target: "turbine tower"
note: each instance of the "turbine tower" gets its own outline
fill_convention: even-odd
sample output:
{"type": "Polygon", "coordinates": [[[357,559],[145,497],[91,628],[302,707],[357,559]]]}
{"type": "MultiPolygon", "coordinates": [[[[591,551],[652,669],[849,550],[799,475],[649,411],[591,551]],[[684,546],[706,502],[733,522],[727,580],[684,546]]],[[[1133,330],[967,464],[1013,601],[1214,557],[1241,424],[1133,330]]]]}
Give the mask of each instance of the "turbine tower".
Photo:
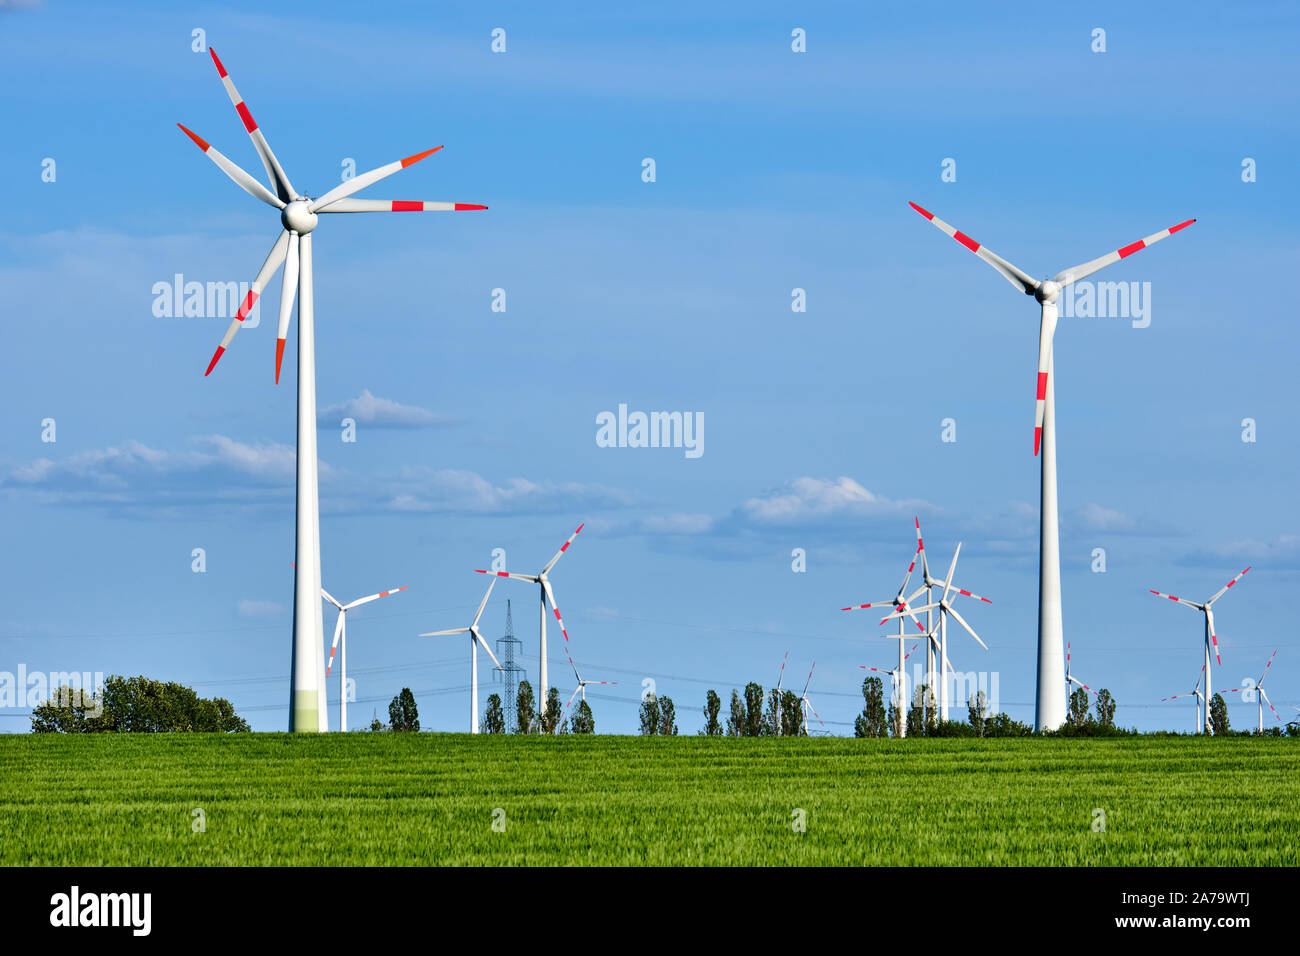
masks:
{"type": "Polygon", "coordinates": [[[1239,581],[1251,568],[1248,566],[1203,604],[1153,590],[1150,593],[1203,612],[1204,616],[1204,670],[1205,686],[1204,699],[1205,703],[1204,720],[1205,733],[1213,733],[1209,708],[1212,699],[1210,654],[1212,649],[1217,663],[1221,665],[1212,605],[1239,581]]]}
{"type": "Polygon", "coordinates": [[[990,265],[1021,292],[1035,297],[1041,307],[1036,393],[1034,454],[1041,457],[1040,514],[1040,571],[1037,685],[1035,725],[1038,730],[1057,729],[1067,717],[1064,690],[1064,645],[1061,601],[1053,356],[1053,336],[1058,318],[1057,302],[1061,289],[1191,225],[1196,219],[1188,220],[1090,261],[1060,272],[1050,280],[1037,280],[917,204],[908,203],[917,212],[990,265]]]}
{"type": "Polygon", "coordinates": [[[275,377],[277,384],[296,291],[299,317],[297,406],[295,571],[289,731],[326,731],[319,527],[318,466],[317,454],[312,237],[318,214],[390,211],[450,211],[487,209],[483,205],[463,203],[350,199],[350,195],[436,152],[441,145],[346,180],[317,199],[296,192],[218,56],[211,48],[210,54],[229,97],[241,119],[266,170],[271,191],[195,133],[178,123],[191,140],[233,181],[246,192],[279,211],[282,230],[209,364],[204,376],[210,374],[273,275],[284,264],[276,350],[275,377]]]}

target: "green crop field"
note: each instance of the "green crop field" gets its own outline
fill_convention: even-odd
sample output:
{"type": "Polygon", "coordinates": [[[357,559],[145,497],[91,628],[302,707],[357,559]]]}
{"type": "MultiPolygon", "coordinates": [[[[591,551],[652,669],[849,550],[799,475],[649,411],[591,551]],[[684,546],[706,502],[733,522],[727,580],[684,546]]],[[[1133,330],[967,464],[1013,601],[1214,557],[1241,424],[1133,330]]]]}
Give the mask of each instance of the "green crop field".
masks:
{"type": "Polygon", "coordinates": [[[429,734],[328,734],[0,736],[0,865],[653,864],[1300,865],[1300,742],[1293,739],[1138,738],[1134,739],[886,740],[767,738],[495,737],[429,734]]]}

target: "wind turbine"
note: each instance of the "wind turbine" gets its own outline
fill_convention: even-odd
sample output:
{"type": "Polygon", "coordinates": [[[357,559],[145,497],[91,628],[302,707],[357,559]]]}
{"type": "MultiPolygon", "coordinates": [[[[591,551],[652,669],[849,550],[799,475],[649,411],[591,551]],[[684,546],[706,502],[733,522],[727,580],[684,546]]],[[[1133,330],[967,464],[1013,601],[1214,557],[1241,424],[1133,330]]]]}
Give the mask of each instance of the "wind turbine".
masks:
{"type": "Polygon", "coordinates": [[[1210,656],[1212,646],[1216,661],[1221,665],[1213,614],[1211,606],[1239,581],[1251,568],[1248,566],[1203,604],[1198,603],[1153,590],[1149,592],[1181,604],[1202,611],[1204,615],[1204,646],[1205,706],[1204,725],[1207,733],[1213,733],[1208,708],[1212,698],[1210,656]]]}
{"type": "Polygon", "coordinates": [[[615,685],[619,682],[613,681],[592,681],[586,680],[581,677],[571,656],[570,655],[569,662],[573,670],[577,684],[561,715],[561,721],[575,700],[580,695],[583,703],[586,703],[585,696],[587,685],[615,685]]]}
{"type": "MultiPolygon", "coordinates": [[[[952,580],[962,545],[960,541],[956,548],[945,579],[937,583],[942,585],[943,589],[939,601],[910,609],[916,611],[940,610],[939,621],[928,631],[926,636],[928,641],[933,641],[936,630],[940,633],[940,670],[941,720],[947,720],[947,675],[942,671],[944,667],[951,668],[946,651],[946,617],[951,616],[983,647],[987,650],[987,646],[960,614],[953,607],[949,596],[954,592],[975,598],[986,603],[993,603],[987,599],[963,589],[954,588],[952,580]]],[[[899,616],[897,611],[881,620],[881,624],[890,619],[899,616]]]]}
{"type": "Polygon", "coordinates": [[[1196,685],[1192,691],[1161,699],[1161,702],[1165,702],[1175,700],[1181,697],[1192,695],[1196,696],[1196,721],[1197,733],[1205,732],[1207,720],[1202,720],[1202,704],[1206,701],[1201,691],[1201,682],[1205,675],[1207,668],[1203,663],[1196,685]]]}
{"type": "Polygon", "coordinates": [[[899,639],[899,662],[895,668],[888,670],[860,665],[862,669],[891,676],[894,689],[893,695],[896,713],[899,720],[899,737],[906,736],[905,662],[920,644],[915,644],[904,655],[903,648],[903,640],[906,636],[902,633],[902,626],[900,617],[900,634],[896,635],[899,639]]]}
{"type": "MultiPolygon", "coordinates": [[[[1266,664],[1264,671],[1255,685],[1256,699],[1258,706],[1258,733],[1263,735],[1263,715],[1262,711],[1263,703],[1267,702],[1277,721],[1281,723],[1281,718],[1264,691],[1262,687],[1263,682],[1276,655],[1276,649],[1266,664]]],[[[1226,692],[1232,693],[1241,691],[1243,688],[1232,688],[1226,692]]]]}
{"type": "Polygon", "coordinates": [[[516,573],[504,571],[492,571],[476,569],[476,573],[489,574],[538,584],[540,593],[540,656],[539,665],[540,701],[539,712],[544,715],[547,709],[548,689],[547,648],[547,606],[548,600],[564,636],[567,656],[569,638],[556,603],[548,575],[585,525],[584,521],[571,535],[539,573],[535,575],[516,573]]]}
{"type": "Polygon", "coordinates": [[[802,730],[804,736],[808,736],[808,713],[811,711],[814,717],[818,719],[819,723],[824,727],[824,722],[816,712],[812,706],[807,693],[815,665],[814,661],[803,690],[800,696],[803,724],[802,730]]]}
{"type": "Polygon", "coordinates": [[[1196,219],[1188,220],[1090,261],[1062,271],[1049,280],[1037,280],[913,202],[910,207],[997,270],[1011,284],[1040,303],[1041,312],[1036,391],[1034,450],[1036,457],[1041,449],[1040,528],[1040,569],[1038,667],[1035,723],[1038,730],[1058,728],[1065,721],[1066,709],[1063,691],[1063,636],[1061,602],[1053,360],[1053,337],[1058,317],[1057,300],[1062,289],[1191,225],[1196,219]]]}
{"type": "Polygon", "coordinates": [[[340,656],[340,718],[339,728],[340,732],[347,732],[347,686],[346,663],[346,615],[349,610],[406,589],[407,585],[385,591],[355,600],[345,605],[341,603],[322,587],[321,595],[338,609],[338,615],[326,673],[328,678],[337,650],[340,656]]]}
{"type": "Polygon", "coordinates": [[[1066,644],[1066,688],[1067,698],[1071,691],[1068,685],[1072,682],[1097,697],[1097,692],[1082,682],[1072,676],[1071,669],[1071,664],[1070,643],[1066,644]]]}
{"type": "Polygon", "coordinates": [[[781,702],[782,704],[781,692],[784,672],[788,658],[788,650],[784,655],[779,674],[778,682],[773,692],[773,708],[774,730],[775,734],[779,736],[782,732],[782,722],[781,717],[782,713],[781,702]]]}
{"type": "Polygon", "coordinates": [[[470,626],[425,633],[418,636],[425,637],[469,633],[471,656],[470,715],[470,734],[479,734],[478,701],[478,677],[477,650],[480,645],[489,655],[499,671],[502,667],[478,629],[479,621],[495,584],[495,580],[490,580],[488,587],[478,607],[470,626]]]}
{"type": "MultiPolygon", "coordinates": [[[[928,679],[933,690],[935,663],[935,648],[934,629],[931,615],[935,606],[933,602],[933,588],[944,588],[946,581],[931,576],[928,566],[928,558],[924,545],[918,517],[914,517],[917,540],[917,551],[921,558],[923,579],[929,605],[926,611],[926,618],[928,679]]],[[[948,720],[949,704],[947,677],[943,668],[955,673],[946,655],[946,621],[941,611],[939,625],[939,656],[941,660],[939,667],[939,705],[942,720],[948,720]]],[[[970,597],[985,603],[993,603],[988,599],[953,584],[952,590],[958,594],[970,597]]]]}
{"type": "Polygon", "coordinates": [[[191,130],[180,126],[190,139],[233,181],[247,193],[279,211],[282,230],[208,366],[204,376],[211,373],[268,282],[283,263],[285,270],[281,293],[276,352],[275,376],[277,384],[296,290],[299,301],[296,470],[296,559],[289,731],[326,731],[320,555],[314,336],[312,234],[321,213],[479,210],[487,206],[461,203],[349,199],[352,194],[424,158],[442,147],[427,150],[351,178],[316,199],[296,192],[215,51],[210,49],[212,60],[266,170],[271,191],[191,130]]]}

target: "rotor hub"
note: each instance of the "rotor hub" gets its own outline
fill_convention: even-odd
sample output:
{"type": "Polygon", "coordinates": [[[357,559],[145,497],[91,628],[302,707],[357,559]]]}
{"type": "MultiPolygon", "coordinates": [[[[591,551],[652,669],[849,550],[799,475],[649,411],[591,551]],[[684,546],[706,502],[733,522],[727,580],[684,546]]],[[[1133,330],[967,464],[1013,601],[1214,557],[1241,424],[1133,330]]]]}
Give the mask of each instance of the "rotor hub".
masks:
{"type": "Polygon", "coordinates": [[[317,226],[318,216],[312,212],[309,203],[304,200],[296,200],[291,202],[282,210],[281,219],[285,229],[303,235],[310,233],[317,226]]]}
{"type": "Polygon", "coordinates": [[[1041,303],[1054,303],[1057,299],[1060,291],[1060,287],[1055,281],[1047,280],[1041,284],[1035,293],[1035,298],[1041,303]]]}

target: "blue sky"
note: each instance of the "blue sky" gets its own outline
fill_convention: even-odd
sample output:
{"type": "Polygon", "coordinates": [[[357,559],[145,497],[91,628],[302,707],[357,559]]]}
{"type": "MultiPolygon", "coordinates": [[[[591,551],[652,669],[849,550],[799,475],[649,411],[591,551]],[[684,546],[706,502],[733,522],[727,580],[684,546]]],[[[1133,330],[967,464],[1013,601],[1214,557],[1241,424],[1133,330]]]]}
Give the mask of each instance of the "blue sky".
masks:
{"type": "MultiPolygon", "coordinates": [[[[1036,305],[907,208],[917,201],[1034,275],[1049,275],[1192,216],[1197,225],[1097,277],[1151,285],[1150,326],[1123,317],[1062,319],[1056,354],[1065,627],[1080,678],[1113,690],[1124,725],[1190,728],[1191,704],[1156,702],[1193,685],[1201,661],[1199,616],[1148,595],[1148,587],[1203,600],[1249,563],[1254,569],[1215,610],[1224,652],[1215,687],[1237,687],[1279,649],[1267,686],[1284,714],[1300,703],[1300,643],[1288,628],[1300,563],[1292,366],[1300,338],[1277,280],[1296,271],[1297,13],[1286,5],[1130,5],[874,8],[780,4],[607,6],[344,4],[107,5],[52,1],[0,7],[0,94],[6,117],[0,254],[6,341],[0,359],[7,409],[1,418],[0,670],[142,672],[229,697],[259,730],[285,727],[292,590],[295,359],[273,385],[275,280],[258,327],[244,330],[211,377],[201,374],[228,320],[154,316],[157,281],[250,281],[280,228],[273,212],[237,190],[173,125],[181,121],[255,175],[261,168],[206,53],[192,52],[191,30],[205,30],[299,190],[319,195],[336,183],[346,158],[364,170],[438,144],[447,148],[362,195],[488,203],[484,214],[329,217],[315,235],[324,586],[343,599],[409,584],[349,620],[354,726],[406,685],[415,690],[424,727],[464,730],[469,676],[464,646],[417,633],[469,623],[493,548],[505,548],[511,569],[535,571],[582,520],[588,523],[553,578],[583,676],[620,682],[592,699],[598,731],[632,731],[643,679],[675,699],[683,733],[698,730],[705,690],[773,683],[786,650],[798,684],[817,661],[810,695],[830,731],[850,734],[865,664],[887,667],[896,652],[873,619],[838,608],[892,596],[913,549],[912,516],[919,513],[937,566],[963,541],[959,582],[995,601],[966,615],[991,649],[953,634],[950,654],[958,670],[998,672],[1002,709],[1032,720],[1036,642],[1038,469],[1031,452],[1036,305]],[[705,452],[597,447],[596,415],[619,407],[703,413],[705,452]],[[358,417],[358,442],[341,441],[337,418],[358,417]],[[807,30],[807,53],[790,52],[793,28],[807,30]],[[806,549],[807,572],[791,572],[791,549],[806,549]],[[807,312],[791,312],[793,288],[806,289],[807,312]],[[1242,442],[1242,419],[1257,420],[1257,442],[1242,442]],[[506,53],[490,52],[495,27],[506,29],[506,53]],[[940,441],[943,419],[956,420],[957,442],[940,441]],[[207,551],[207,573],[190,571],[196,547],[207,551]],[[1106,573],[1091,571],[1093,548],[1106,549],[1106,573]],[[1095,27],[1106,29],[1106,53],[1090,51],[1095,27]],[[43,419],[56,420],[57,442],[41,442],[43,419]],[[641,181],[643,158],[656,160],[656,182],[641,181]]],[[[532,588],[503,581],[485,615],[486,632],[500,637],[508,597],[536,679],[536,612],[532,588]]],[[[550,673],[567,698],[573,679],[555,640],[550,673]]],[[[25,730],[24,709],[0,710],[0,731],[25,730]]],[[[1232,703],[1234,724],[1254,725],[1254,705],[1232,703]]]]}

